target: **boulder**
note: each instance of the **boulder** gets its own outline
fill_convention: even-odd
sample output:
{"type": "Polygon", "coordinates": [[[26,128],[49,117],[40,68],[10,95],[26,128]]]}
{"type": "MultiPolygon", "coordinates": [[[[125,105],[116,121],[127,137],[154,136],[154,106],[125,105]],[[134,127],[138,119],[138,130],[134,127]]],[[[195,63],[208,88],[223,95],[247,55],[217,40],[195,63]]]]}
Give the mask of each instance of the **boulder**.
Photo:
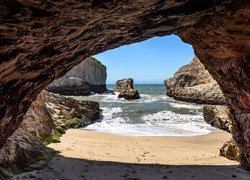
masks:
{"type": "Polygon", "coordinates": [[[203,106],[203,115],[206,122],[212,126],[224,130],[228,132],[231,132],[232,130],[232,122],[229,115],[229,110],[227,106],[215,105],[207,105],[203,106]]]}
{"type": "Polygon", "coordinates": [[[118,80],[116,83],[116,89],[113,91],[119,92],[118,98],[124,98],[126,100],[140,99],[140,96],[138,90],[135,90],[133,84],[133,79],[131,78],[125,78],[127,79],[118,80]]]}
{"type": "Polygon", "coordinates": [[[106,81],[107,75],[106,70],[106,66],[102,64],[97,59],[93,57],[89,57],[84,60],[78,65],[74,67],[62,77],[53,81],[46,89],[46,90],[51,92],[56,93],[63,95],[73,95],[77,96],[82,95],[90,95],[91,91],[97,93],[101,93],[107,90],[106,85],[106,81]]]}
{"type": "Polygon", "coordinates": [[[239,150],[239,148],[233,139],[229,139],[231,140],[226,141],[222,147],[220,149],[220,156],[226,157],[228,159],[232,160],[239,161],[240,148],[239,150]]]}
{"type": "Polygon", "coordinates": [[[218,105],[225,104],[225,99],[223,94],[218,84],[200,62],[198,58],[194,57],[192,61],[188,64],[180,68],[174,75],[174,76],[164,81],[167,91],[167,95],[174,98],[178,100],[196,103],[207,104],[214,104],[218,105]]]}

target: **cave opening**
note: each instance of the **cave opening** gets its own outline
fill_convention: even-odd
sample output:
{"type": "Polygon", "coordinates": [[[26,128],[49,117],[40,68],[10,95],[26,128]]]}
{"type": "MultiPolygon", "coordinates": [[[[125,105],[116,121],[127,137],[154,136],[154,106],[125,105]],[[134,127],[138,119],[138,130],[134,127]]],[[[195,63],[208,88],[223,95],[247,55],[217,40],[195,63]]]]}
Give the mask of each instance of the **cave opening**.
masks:
{"type": "MultiPolygon", "coordinates": [[[[194,52],[192,46],[185,44],[178,36],[172,35],[171,36],[157,37],[137,43],[124,46],[104,52],[95,56],[94,57],[105,65],[107,72],[107,89],[114,93],[97,94],[88,96],[77,97],[77,99],[91,100],[96,101],[100,104],[100,108],[103,110],[101,119],[92,124],[85,127],[85,129],[130,136],[185,136],[200,135],[215,131],[216,129],[207,124],[203,118],[202,111],[202,105],[182,101],[178,101],[166,95],[166,88],[164,84],[165,80],[173,76],[178,69],[187,64],[194,58],[194,52]],[[119,92],[116,92],[116,81],[126,78],[133,78],[134,88],[139,91],[140,99],[134,100],[125,100],[119,97],[119,92]]],[[[197,74],[193,74],[194,78],[189,81],[179,82],[184,79],[177,80],[175,83],[182,83],[191,84],[198,83],[200,76],[197,71],[197,74]]],[[[182,72],[184,74],[196,73],[194,71],[182,72]]],[[[91,76],[100,76],[98,73],[91,76]]]]}
{"type": "MultiPolygon", "coordinates": [[[[213,90],[206,87],[215,87],[215,82],[211,76],[207,77],[208,73],[200,62],[198,63],[197,58],[193,59],[194,55],[192,47],[183,43],[176,35],[152,39],[136,44],[129,45],[94,56],[96,59],[102,62],[107,67],[107,89],[111,91],[106,91],[97,93],[93,92],[87,96],[73,96],[78,100],[87,100],[99,102],[102,113],[101,118],[83,128],[76,130],[68,130],[65,136],[62,137],[62,144],[67,144],[67,147],[74,147],[65,152],[65,146],[54,144],[48,146],[63,152],[60,158],[75,164],[75,158],[71,159],[67,158],[71,152],[76,154],[76,158],[83,154],[79,161],[94,164],[93,167],[97,167],[95,163],[100,163],[113,170],[114,166],[119,169],[123,168],[123,165],[135,168],[139,166],[142,168],[164,168],[168,169],[170,164],[170,173],[175,165],[179,168],[188,169],[190,165],[199,164],[197,167],[191,167],[191,171],[195,171],[200,168],[203,173],[207,167],[209,170],[219,167],[225,168],[227,172],[231,168],[235,168],[238,163],[227,159],[218,155],[219,149],[223,144],[227,140],[231,137],[230,133],[224,132],[212,127],[206,123],[203,117],[203,104],[195,104],[195,98],[201,98],[199,93],[209,94],[206,91],[216,94],[213,90]],[[166,78],[171,78],[180,67],[182,69],[175,78],[175,84],[179,84],[183,91],[190,90],[194,90],[190,95],[197,95],[192,102],[179,101],[166,95],[166,88],[163,82],[166,78]],[[132,77],[134,81],[134,88],[140,92],[140,99],[130,100],[118,98],[118,92],[112,92],[116,87],[115,82],[120,79],[132,77]],[[144,74],[136,74],[136,71],[143,72],[147,72],[144,74]],[[158,62],[160,63],[159,67],[152,66],[158,62]],[[163,49],[161,42],[166,45],[166,49],[163,49]],[[204,170],[201,168],[205,163],[207,166],[204,170]],[[204,88],[200,92],[195,91],[199,88],[204,88]],[[162,78],[159,71],[164,71],[162,78]],[[109,161],[113,161],[114,165],[110,165],[109,161]],[[155,51],[153,46],[155,46],[159,51],[155,51]],[[134,167],[131,163],[139,165],[134,167]],[[146,78],[152,78],[149,82],[146,78]],[[168,54],[174,55],[169,58],[168,54]],[[147,70],[144,66],[149,66],[147,70]],[[160,167],[155,167],[156,163],[160,167]],[[141,57],[143,61],[138,60],[141,57]],[[154,79],[154,76],[160,79],[154,79]],[[168,71],[169,75],[164,72],[168,71]],[[137,54],[134,58],[133,54],[137,54]],[[158,59],[162,59],[163,63],[158,59]],[[181,58],[184,58],[183,63],[181,58]],[[146,79],[139,79],[143,77],[146,79]]],[[[162,172],[167,173],[163,170],[157,174],[153,173],[154,178],[159,176],[163,177],[162,172]]],[[[211,104],[211,99],[207,98],[207,104],[211,104]]],[[[198,102],[206,104],[203,99],[198,102]]],[[[141,172],[138,169],[132,172],[141,172]]],[[[228,173],[226,176],[235,176],[228,173]]],[[[95,73],[90,77],[94,79],[95,73]]],[[[71,80],[75,77],[67,77],[71,80]]],[[[141,177],[140,174],[134,177],[141,177]]],[[[187,97],[186,101],[191,101],[187,97]]],[[[179,176],[183,176],[182,172],[179,176]]]]}
{"type": "MultiPolygon", "coordinates": [[[[89,80],[90,88],[86,96],[78,95],[70,96],[80,101],[85,100],[98,102],[102,111],[101,118],[96,120],[84,127],[67,130],[66,134],[61,137],[62,144],[50,144],[49,147],[60,151],[59,161],[65,162],[63,170],[70,164],[75,168],[75,164],[87,167],[91,164],[95,168],[99,168],[101,176],[108,176],[105,168],[112,169],[114,175],[123,170],[125,166],[134,168],[133,173],[127,175],[122,174],[119,176],[140,177],[141,169],[154,169],[158,173],[151,173],[153,179],[166,177],[162,174],[182,169],[186,170],[190,168],[192,172],[201,170],[202,173],[219,167],[225,169],[226,173],[237,167],[238,163],[219,156],[219,150],[225,141],[230,138],[231,134],[213,127],[204,120],[203,113],[203,105],[212,104],[211,97],[202,99],[203,95],[211,93],[216,94],[213,87],[218,85],[209,74],[195,56],[191,46],[182,42],[179,37],[173,35],[151,39],[138,43],[124,46],[96,55],[92,58],[86,58],[84,66],[78,65],[65,75],[66,79],[51,84],[63,84],[63,81],[74,81],[80,78],[85,81],[89,80]],[[132,78],[134,88],[139,91],[140,99],[128,100],[119,97],[119,93],[115,91],[117,79],[132,78]],[[187,91],[192,98],[180,101],[166,95],[165,79],[171,79],[175,73],[174,84],[178,84],[182,91],[187,91]],[[106,78],[99,79],[101,75],[107,75],[107,89],[102,89],[106,78]],[[75,74],[83,70],[88,78],[75,74]],[[105,69],[108,73],[104,72],[97,68],[105,69]],[[98,83],[94,84],[96,75],[98,83]],[[85,73],[87,67],[90,71],[85,73]],[[101,164],[101,168],[96,164],[101,164]],[[190,94],[189,90],[194,91],[190,94]],[[203,167],[204,163],[208,166],[203,167]],[[197,164],[194,168],[193,164],[197,164]]],[[[56,166],[57,161],[53,160],[51,166],[56,166]]],[[[226,178],[235,175],[227,173],[226,178]]],[[[85,169],[89,172],[95,172],[95,170],[85,169]]],[[[179,173],[181,177],[187,174],[179,173]]],[[[99,174],[94,177],[101,178],[99,174]]],[[[77,175],[77,170],[72,170],[77,175]]]]}
{"type": "MultiPolygon", "coordinates": [[[[1,58],[0,65],[0,143],[1,151],[8,150],[9,143],[16,143],[15,138],[23,137],[18,130],[31,104],[40,92],[55,79],[63,75],[71,68],[87,57],[122,45],[141,41],[152,37],[172,34],[176,34],[186,42],[193,45],[196,55],[220,86],[225,96],[226,105],[228,106],[233,126],[233,138],[240,150],[239,161],[244,168],[250,169],[250,142],[249,129],[250,125],[249,86],[249,57],[249,23],[250,5],[248,1],[212,1],[203,5],[197,1],[124,1],[106,0],[102,2],[83,1],[41,1],[18,1],[18,3],[11,3],[0,2],[0,14],[1,26],[0,37],[1,47],[0,52],[1,58]]],[[[10,160],[1,152],[1,163],[6,164],[4,160],[10,160]]]]}
{"type": "Polygon", "coordinates": [[[121,46],[117,48],[103,52],[94,56],[105,65],[107,66],[107,80],[106,84],[115,84],[117,80],[122,79],[126,77],[130,77],[134,79],[135,84],[162,84],[165,79],[171,77],[178,69],[184,65],[188,64],[194,56],[194,51],[191,45],[184,43],[178,36],[174,35],[169,35],[167,36],[150,38],[141,42],[134,43],[127,45],[121,46]]]}

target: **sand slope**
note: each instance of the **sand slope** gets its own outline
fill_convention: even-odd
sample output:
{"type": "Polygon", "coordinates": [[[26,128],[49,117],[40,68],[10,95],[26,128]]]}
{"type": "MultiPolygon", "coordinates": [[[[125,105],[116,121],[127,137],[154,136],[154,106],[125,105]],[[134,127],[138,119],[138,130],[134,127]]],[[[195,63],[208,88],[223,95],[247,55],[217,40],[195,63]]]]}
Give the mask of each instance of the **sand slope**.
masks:
{"type": "Polygon", "coordinates": [[[200,179],[204,180],[209,179],[250,179],[250,174],[238,167],[238,163],[218,156],[219,149],[225,140],[229,139],[230,134],[220,131],[201,136],[185,137],[135,137],[121,136],[77,129],[71,129],[61,138],[62,142],[57,144],[52,144],[48,146],[61,152],[53,159],[46,169],[25,173],[21,175],[13,177],[13,179],[30,179],[34,178],[39,179],[92,179],[110,180],[123,179],[141,179],[145,180],[166,179],[200,179]]]}

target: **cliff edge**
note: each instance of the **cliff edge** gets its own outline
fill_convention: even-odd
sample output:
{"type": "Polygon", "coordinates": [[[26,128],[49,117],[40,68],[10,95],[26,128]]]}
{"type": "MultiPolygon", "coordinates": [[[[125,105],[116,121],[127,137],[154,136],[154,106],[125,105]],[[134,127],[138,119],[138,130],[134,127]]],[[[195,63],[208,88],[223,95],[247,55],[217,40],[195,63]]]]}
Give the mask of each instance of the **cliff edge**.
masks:
{"type": "Polygon", "coordinates": [[[89,57],[84,60],[78,65],[74,67],[62,77],[53,81],[47,88],[46,90],[50,92],[57,93],[63,95],[90,95],[92,91],[93,92],[97,93],[101,93],[107,90],[106,85],[107,74],[106,70],[106,66],[104,65],[95,58],[93,57],[89,57]]]}

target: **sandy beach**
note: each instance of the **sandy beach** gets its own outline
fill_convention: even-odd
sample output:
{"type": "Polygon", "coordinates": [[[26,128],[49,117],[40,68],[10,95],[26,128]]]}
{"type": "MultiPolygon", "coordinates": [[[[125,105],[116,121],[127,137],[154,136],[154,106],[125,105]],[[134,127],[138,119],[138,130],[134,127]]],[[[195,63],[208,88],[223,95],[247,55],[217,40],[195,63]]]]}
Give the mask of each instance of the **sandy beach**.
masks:
{"type": "Polygon", "coordinates": [[[101,133],[79,129],[71,129],[66,132],[61,139],[61,143],[51,144],[48,146],[60,152],[58,153],[45,169],[24,173],[11,179],[43,179],[50,180],[59,179],[63,180],[84,179],[99,179],[103,180],[118,179],[141,179],[145,180],[166,179],[200,179],[204,180],[209,179],[250,179],[250,174],[240,168],[238,163],[219,156],[219,149],[225,141],[230,138],[230,134],[222,131],[214,132],[207,135],[183,137],[135,137],[101,133]]]}

